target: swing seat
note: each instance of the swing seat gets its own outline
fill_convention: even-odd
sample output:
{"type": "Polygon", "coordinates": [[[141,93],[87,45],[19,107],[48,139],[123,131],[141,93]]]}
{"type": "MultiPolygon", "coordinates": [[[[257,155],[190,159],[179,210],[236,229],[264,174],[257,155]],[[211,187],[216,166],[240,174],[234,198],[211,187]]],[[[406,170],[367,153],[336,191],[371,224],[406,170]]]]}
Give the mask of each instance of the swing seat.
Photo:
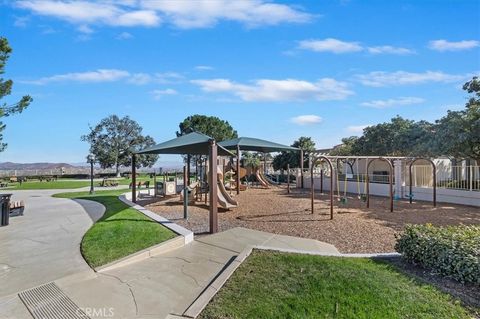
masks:
{"type": "Polygon", "coordinates": [[[414,198],[414,194],[406,194],[405,197],[411,199],[409,198],[413,199],[414,198]]]}
{"type": "Polygon", "coordinates": [[[346,203],[347,205],[348,199],[346,197],[342,197],[341,199],[340,197],[340,203],[345,205],[346,203]]]}
{"type": "Polygon", "coordinates": [[[365,195],[361,195],[360,197],[359,195],[359,199],[364,202],[368,201],[367,200],[367,196],[365,195]]]}

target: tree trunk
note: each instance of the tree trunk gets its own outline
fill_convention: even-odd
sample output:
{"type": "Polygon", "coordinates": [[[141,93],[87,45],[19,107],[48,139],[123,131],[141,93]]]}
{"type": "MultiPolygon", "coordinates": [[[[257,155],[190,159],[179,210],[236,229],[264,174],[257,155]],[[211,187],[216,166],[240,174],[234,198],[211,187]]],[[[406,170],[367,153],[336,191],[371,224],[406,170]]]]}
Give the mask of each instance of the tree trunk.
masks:
{"type": "Polygon", "coordinates": [[[120,175],[119,167],[118,163],[116,164],[115,165],[115,170],[116,176],[117,178],[121,176],[120,175]]]}

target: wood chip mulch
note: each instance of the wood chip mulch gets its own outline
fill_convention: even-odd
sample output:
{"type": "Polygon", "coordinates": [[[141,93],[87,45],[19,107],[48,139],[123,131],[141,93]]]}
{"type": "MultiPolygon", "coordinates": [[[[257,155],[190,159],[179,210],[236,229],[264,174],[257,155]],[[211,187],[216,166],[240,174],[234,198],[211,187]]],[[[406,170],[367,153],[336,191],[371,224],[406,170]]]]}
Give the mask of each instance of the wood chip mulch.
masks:
{"type": "MultiPolygon", "coordinates": [[[[288,195],[285,187],[273,187],[269,189],[251,188],[234,197],[239,203],[238,207],[228,211],[220,211],[218,217],[220,232],[235,227],[244,227],[279,234],[315,239],[335,245],[343,253],[377,253],[394,251],[395,235],[403,230],[405,224],[419,224],[430,223],[436,225],[480,224],[480,208],[460,205],[438,203],[435,209],[430,202],[415,202],[411,205],[406,201],[395,201],[393,214],[389,210],[389,198],[371,197],[370,209],[366,209],[366,204],[353,194],[348,197],[348,201],[345,206],[335,199],[334,220],[329,219],[329,194],[322,195],[317,193],[315,197],[315,213],[311,215],[309,190],[293,189],[288,195]]],[[[140,203],[149,209],[199,234],[208,232],[208,206],[201,202],[189,206],[189,220],[183,220],[183,205],[178,196],[168,199],[161,199],[140,203]]]]}

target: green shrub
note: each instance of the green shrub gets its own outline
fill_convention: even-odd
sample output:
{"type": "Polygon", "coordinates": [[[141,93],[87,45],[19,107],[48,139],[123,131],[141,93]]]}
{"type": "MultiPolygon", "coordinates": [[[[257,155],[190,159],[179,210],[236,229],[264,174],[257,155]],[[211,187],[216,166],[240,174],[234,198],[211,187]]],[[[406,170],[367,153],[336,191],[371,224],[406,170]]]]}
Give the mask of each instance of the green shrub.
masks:
{"type": "Polygon", "coordinates": [[[410,262],[431,270],[434,273],[452,278],[463,283],[467,282],[480,285],[480,226],[462,226],[436,227],[429,224],[425,225],[407,225],[404,233],[397,238],[397,242],[395,248],[406,260],[410,262]]]}

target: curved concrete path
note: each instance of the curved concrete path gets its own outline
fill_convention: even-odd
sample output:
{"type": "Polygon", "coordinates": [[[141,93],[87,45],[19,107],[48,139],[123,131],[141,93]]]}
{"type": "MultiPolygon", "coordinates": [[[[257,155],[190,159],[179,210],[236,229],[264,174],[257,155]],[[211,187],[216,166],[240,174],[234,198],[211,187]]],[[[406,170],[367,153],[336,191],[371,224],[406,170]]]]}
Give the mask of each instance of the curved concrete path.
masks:
{"type": "MultiPolygon", "coordinates": [[[[0,317],[3,318],[2,313],[8,306],[1,301],[10,300],[15,303],[15,293],[74,274],[84,272],[92,272],[80,253],[80,243],[84,234],[96,220],[102,216],[105,210],[104,206],[98,203],[90,201],[73,201],[69,199],[54,198],[50,196],[66,190],[28,190],[23,191],[11,191],[13,200],[23,200],[26,205],[24,216],[10,218],[10,226],[0,227],[0,317]],[[9,294],[13,298],[8,298],[9,294]]],[[[76,189],[66,191],[80,191],[76,189]]]]}
{"type": "Polygon", "coordinates": [[[81,255],[79,246],[83,235],[96,219],[103,214],[104,206],[90,201],[76,201],[49,197],[60,191],[48,190],[38,191],[16,191],[13,199],[26,201],[25,217],[12,218],[9,226],[0,228],[0,318],[32,318],[16,293],[34,287],[53,281],[80,309],[113,310],[113,318],[165,318],[171,315],[182,315],[197,298],[209,285],[246,247],[257,246],[334,255],[339,254],[334,246],[314,240],[278,235],[242,228],[237,228],[213,235],[199,237],[194,241],[186,246],[115,269],[95,272],[86,264],[81,255]]]}

